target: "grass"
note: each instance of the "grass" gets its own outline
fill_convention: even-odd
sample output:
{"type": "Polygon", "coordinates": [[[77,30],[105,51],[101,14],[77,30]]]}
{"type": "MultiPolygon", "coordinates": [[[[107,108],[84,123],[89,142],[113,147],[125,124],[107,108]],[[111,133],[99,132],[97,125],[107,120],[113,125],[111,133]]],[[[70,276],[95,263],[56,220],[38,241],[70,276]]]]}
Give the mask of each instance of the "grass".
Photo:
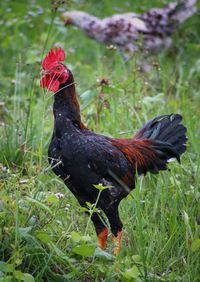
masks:
{"type": "MultiPolygon", "coordinates": [[[[200,175],[199,171],[200,157],[199,139],[200,135],[199,121],[200,93],[199,57],[200,35],[198,14],[186,22],[175,35],[173,48],[150,60],[150,64],[158,63],[161,69],[152,68],[150,73],[139,73],[135,61],[141,54],[137,54],[126,63],[116,51],[108,50],[103,46],[87,38],[77,29],[64,27],[58,12],[52,12],[50,3],[5,0],[1,5],[1,57],[0,134],[0,281],[161,281],[200,281],[199,268],[200,244],[199,232],[200,216],[199,204],[200,196],[200,175]],[[157,115],[169,113],[181,113],[188,132],[188,149],[182,159],[181,165],[174,163],[169,166],[172,171],[138,178],[137,187],[120,205],[120,214],[124,224],[124,237],[121,253],[115,259],[112,255],[112,244],[109,236],[109,246],[106,252],[101,252],[97,249],[96,236],[91,222],[81,209],[73,196],[58,178],[52,173],[47,161],[47,150],[53,126],[52,107],[53,99],[51,93],[44,93],[39,86],[41,57],[52,47],[58,45],[64,47],[68,54],[66,62],[74,74],[82,110],[82,118],[89,128],[101,133],[117,137],[130,137],[147,120],[157,115]],[[108,78],[108,85],[100,86],[97,79],[108,78]]],[[[119,11],[135,10],[141,12],[141,6],[145,10],[158,3],[162,6],[160,1],[132,1],[128,2],[104,0],[102,3],[97,1],[71,1],[58,8],[73,9],[83,9],[100,16],[112,14],[118,6],[119,11]]]]}

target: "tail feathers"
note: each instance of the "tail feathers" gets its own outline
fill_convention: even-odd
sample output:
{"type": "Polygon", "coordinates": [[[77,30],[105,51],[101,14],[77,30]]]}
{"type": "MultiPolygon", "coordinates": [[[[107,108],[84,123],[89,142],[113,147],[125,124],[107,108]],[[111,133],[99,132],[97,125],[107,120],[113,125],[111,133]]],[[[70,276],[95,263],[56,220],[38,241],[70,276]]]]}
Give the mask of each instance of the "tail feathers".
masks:
{"type": "Polygon", "coordinates": [[[155,158],[151,160],[152,159],[147,158],[145,165],[139,169],[141,172],[145,173],[148,171],[156,173],[160,170],[164,170],[167,169],[167,164],[172,158],[176,158],[180,163],[180,156],[185,152],[187,139],[186,134],[186,128],[180,123],[182,120],[182,116],[177,114],[175,115],[167,115],[159,116],[151,120],[145,124],[139,132],[135,135],[134,140],[136,141],[145,140],[149,140],[149,145],[151,149],[155,154],[155,158]]]}

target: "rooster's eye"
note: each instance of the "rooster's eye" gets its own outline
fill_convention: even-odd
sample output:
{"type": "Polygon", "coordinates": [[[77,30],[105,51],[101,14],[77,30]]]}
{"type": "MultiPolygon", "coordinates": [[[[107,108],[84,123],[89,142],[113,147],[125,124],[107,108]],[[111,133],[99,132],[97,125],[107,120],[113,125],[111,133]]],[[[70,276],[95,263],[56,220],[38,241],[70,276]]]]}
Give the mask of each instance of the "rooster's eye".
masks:
{"type": "Polygon", "coordinates": [[[61,69],[60,65],[59,67],[58,65],[56,68],[57,71],[60,71],[61,69]]]}

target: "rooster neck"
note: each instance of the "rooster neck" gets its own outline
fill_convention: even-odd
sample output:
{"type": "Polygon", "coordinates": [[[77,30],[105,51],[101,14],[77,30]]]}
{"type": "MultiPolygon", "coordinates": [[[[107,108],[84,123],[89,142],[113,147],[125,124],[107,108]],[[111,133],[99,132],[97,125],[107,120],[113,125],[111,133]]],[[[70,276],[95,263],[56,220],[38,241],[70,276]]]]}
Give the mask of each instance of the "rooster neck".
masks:
{"type": "Polygon", "coordinates": [[[59,90],[54,96],[54,102],[53,109],[55,121],[58,119],[63,121],[63,127],[65,123],[66,118],[72,122],[72,123],[82,129],[83,125],[81,121],[80,110],[79,104],[77,98],[75,89],[74,80],[72,75],[70,72],[70,77],[66,83],[61,85],[59,90]]]}

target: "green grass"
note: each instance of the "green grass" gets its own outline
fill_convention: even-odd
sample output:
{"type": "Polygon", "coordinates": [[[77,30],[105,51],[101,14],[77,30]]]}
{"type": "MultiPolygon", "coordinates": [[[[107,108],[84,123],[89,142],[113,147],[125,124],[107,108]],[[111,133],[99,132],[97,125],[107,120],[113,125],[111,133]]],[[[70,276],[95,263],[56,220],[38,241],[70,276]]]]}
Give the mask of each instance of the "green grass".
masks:
{"type": "MultiPolygon", "coordinates": [[[[174,45],[172,49],[150,59],[150,64],[159,63],[160,70],[153,68],[150,73],[139,73],[135,61],[141,56],[137,53],[133,58],[125,63],[119,54],[85,37],[82,32],[74,28],[64,28],[58,12],[51,12],[51,4],[38,1],[5,1],[1,5],[1,13],[0,86],[0,110],[0,281],[161,281],[199,281],[200,234],[200,188],[200,150],[199,146],[200,132],[200,92],[199,87],[200,79],[199,66],[200,34],[198,14],[186,22],[177,32],[174,37],[174,45]],[[120,214],[124,224],[124,234],[121,254],[116,258],[112,256],[111,235],[106,253],[98,251],[96,236],[91,222],[80,208],[76,200],[62,182],[52,173],[47,161],[47,150],[53,126],[52,105],[53,101],[52,94],[43,92],[39,86],[41,57],[48,52],[49,48],[58,45],[63,46],[67,53],[66,63],[73,71],[81,104],[83,121],[94,131],[116,137],[130,137],[145,121],[157,115],[169,113],[181,113],[188,132],[188,149],[182,159],[181,165],[174,163],[170,164],[170,171],[138,178],[137,187],[120,205],[120,214]],[[109,82],[109,86],[100,86],[97,80],[105,77],[109,82]],[[58,192],[63,194],[62,199],[55,196],[58,192]]],[[[84,9],[102,17],[116,12],[116,6],[121,11],[133,10],[138,11],[146,10],[162,1],[128,1],[129,5],[122,1],[113,0],[95,1],[72,1],[64,4],[64,9],[84,9]]]]}

